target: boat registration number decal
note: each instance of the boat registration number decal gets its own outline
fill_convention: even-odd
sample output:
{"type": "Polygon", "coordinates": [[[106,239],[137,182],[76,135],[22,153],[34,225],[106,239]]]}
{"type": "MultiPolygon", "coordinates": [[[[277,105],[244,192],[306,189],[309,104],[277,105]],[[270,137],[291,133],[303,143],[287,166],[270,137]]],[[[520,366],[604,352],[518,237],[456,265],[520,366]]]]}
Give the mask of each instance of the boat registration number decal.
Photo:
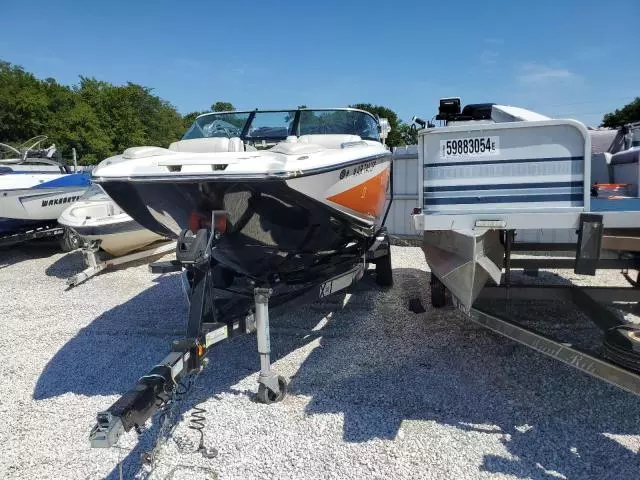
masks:
{"type": "Polygon", "coordinates": [[[440,158],[454,158],[476,156],[482,156],[495,155],[499,154],[499,136],[488,136],[486,137],[463,138],[444,140],[440,140],[440,158]]]}
{"type": "Polygon", "coordinates": [[[340,179],[343,179],[353,175],[359,175],[370,172],[374,168],[376,164],[376,160],[372,160],[367,162],[351,167],[343,169],[340,173],[340,179]]]}
{"type": "Polygon", "coordinates": [[[348,287],[353,283],[355,273],[352,272],[342,276],[326,282],[320,286],[320,290],[319,297],[322,298],[348,287]]]}

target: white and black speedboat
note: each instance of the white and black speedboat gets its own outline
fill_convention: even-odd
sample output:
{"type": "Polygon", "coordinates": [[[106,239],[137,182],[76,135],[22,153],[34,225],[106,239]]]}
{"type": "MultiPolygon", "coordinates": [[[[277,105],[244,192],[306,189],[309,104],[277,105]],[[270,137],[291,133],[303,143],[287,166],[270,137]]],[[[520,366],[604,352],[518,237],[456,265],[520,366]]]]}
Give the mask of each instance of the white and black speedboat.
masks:
{"type": "Polygon", "coordinates": [[[376,118],[367,112],[353,109],[316,110],[300,109],[296,110],[212,113],[199,116],[180,142],[173,143],[169,149],[154,147],[137,147],[126,150],[122,156],[125,161],[99,167],[93,173],[93,178],[119,206],[141,225],[160,235],[176,238],[189,230],[192,234],[211,224],[212,212],[226,212],[218,220],[224,223],[224,233],[216,240],[213,258],[223,268],[228,281],[237,276],[262,284],[302,284],[330,274],[342,260],[359,261],[369,243],[380,227],[389,179],[391,154],[382,141],[386,133],[376,118]]]}
{"type": "MultiPolygon", "coordinates": [[[[183,271],[188,284],[189,311],[185,339],[175,342],[169,355],[138,381],[136,386],[104,412],[99,413],[90,437],[93,447],[113,447],[122,432],[141,425],[171,397],[172,387],[203,367],[206,351],[230,336],[256,331],[260,362],[258,399],[265,404],[281,400],[286,393],[286,380],[270,369],[269,309],[322,298],[349,287],[363,277],[367,264],[375,264],[377,282],[387,286],[392,281],[389,241],[383,227],[387,189],[391,175],[391,154],[384,144],[389,124],[364,111],[352,109],[227,112],[206,114],[197,118],[182,140],[168,148],[140,147],[125,150],[122,161],[94,169],[93,178],[124,211],[141,225],[161,235],[177,238],[176,261],[151,264],[153,272],[183,271]]],[[[199,450],[206,453],[202,441],[199,450]]]]}

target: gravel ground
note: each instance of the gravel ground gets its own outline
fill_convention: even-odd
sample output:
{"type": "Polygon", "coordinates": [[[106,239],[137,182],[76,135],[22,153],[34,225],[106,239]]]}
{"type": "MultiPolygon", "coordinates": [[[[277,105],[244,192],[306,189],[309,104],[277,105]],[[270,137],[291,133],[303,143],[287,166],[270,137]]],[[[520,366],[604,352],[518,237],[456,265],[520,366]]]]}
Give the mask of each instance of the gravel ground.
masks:
{"type": "MultiPolygon", "coordinates": [[[[349,295],[337,295],[325,301],[271,319],[275,370],[290,379],[290,394],[282,403],[266,406],[254,402],[258,363],[254,336],[240,337],[210,352],[210,363],[187,396],[182,398],[177,428],[158,454],[152,473],[140,465],[140,455],[152,445],[157,428],[123,436],[121,449],[91,450],[87,437],[98,411],[106,408],[167,352],[172,339],[180,336],[187,311],[177,275],[152,276],[144,265],[105,273],[74,289],[65,292],[65,278],[83,268],[79,252],[63,256],[47,245],[31,245],[0,252],[0,350],[3,354],[0,399],[0,478],[67,478],[80,479],[119,478],[121,465],[124,478],[313,478],[404,479],[429,478],[640,479],[640,400],[474,325],[454,310],[433,310],[428,303],[427,267],[418,247],[393,247],[395,287],[384,291],[368,277],[349,295]],[[195,405],[206,409],[205,442],[218,450],[218,457],[208,460],[195,452],[199,433],[188,428],[195,405]],[[407,308],[409,298],[421,297],[427,313],[413,314],[407,308]]],[[[522,316],[550,328],[557,336],[578,336],[584,344],[597,344],[600,332],[565,305],[539,306],[519,306],[522,316]]],[[[622,283],[619,272],[608,272],[595,280],[609,284],[622,283]]],[[[558,282],[576,281],[566,270],[551,275],[558,282]]]]}

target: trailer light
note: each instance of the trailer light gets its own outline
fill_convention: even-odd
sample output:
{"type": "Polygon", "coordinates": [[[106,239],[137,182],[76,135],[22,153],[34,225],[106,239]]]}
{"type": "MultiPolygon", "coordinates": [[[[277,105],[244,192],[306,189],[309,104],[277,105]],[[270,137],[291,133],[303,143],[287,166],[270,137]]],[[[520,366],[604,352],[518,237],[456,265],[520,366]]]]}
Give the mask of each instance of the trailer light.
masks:
{"type": "Polygon", "coordinates": [[[196,349],[198,357],[202,357],[205,353],[205,347],[202,345],[197,345],[196,349]]]}
{"type": "MultiPolygon", "coordinates": [[[[207,228],[211,228],[212,224],[211,222],[211,218],[204,215],[198,212],[193,211],[189,218],[189,230],[195,233],[200,229],[207,228]]],[[[215,212],[213,216],[214,216],[215,227],[215,231],[221,233],[225,233],[227,228],[227,220],[226,215],[215,212]]]]}
{"type": "Polygon", "coordinates": [[[225,233],[227,228],[227,220],[226,216],[222,215],[218,215],[220,216],[215,216],[215,227],[216,231],[221,233],[225,233]]]}
{"type": "Polygon", "coordinates": [[[206,222],[206,218],[201,214],[195,211],[193,211],[189,217],[189,230],[194,233],[203,228],[206,222]]]}

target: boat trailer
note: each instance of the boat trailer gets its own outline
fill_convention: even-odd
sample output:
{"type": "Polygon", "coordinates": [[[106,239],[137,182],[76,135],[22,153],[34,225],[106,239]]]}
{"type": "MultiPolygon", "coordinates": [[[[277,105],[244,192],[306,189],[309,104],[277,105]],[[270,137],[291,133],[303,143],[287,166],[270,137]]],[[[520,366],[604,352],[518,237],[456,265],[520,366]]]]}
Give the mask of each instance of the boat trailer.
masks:
{"type": "Polygon", "coordinates": [[[637,193],[638,162],[614,164],[612,156],[608,161],[602,146],[592,145],[592,134],[583,123],[570,119],[551,119],[521,108],[491,104],[461,105],[459,97],[441,99],[436,119],[446,123],[442,128],[426,124],[418,133],[418,206],[413,213],[414,227],[423,234],[422,247],[431,271],[431,300],[434,307],[443,307],[449,299],[472,320],[496,332],[631,392],[640,395],[640,325],[627,325],[602,304],[624,301],[640,304],[640,291],[637,280],[627,289],[568,286],[518,286],[511,282],[511,269],[520,268],[530,275],[541,269],[569,268],[579,275],[595,276],[597,269],[640,270],[640,197],[637,193]],[[510,302],[519,298],[552,300],[574,304],[605,332],[600,352],[587,352],[562,340],[549,337],[510,317],[510,302]],[[514,231],[558,231],[577,235],[577,242],[569,244],[517,244],[514,231]],[[511,253],[517,251],[572,251],[575,255],[561,258],[511,258],[511,253]],[[612,196],[596,187],[622,179],[636,189],[628,194],[612,196]],[[483,296],[505,301],[506,313],[483,301],[483,296]],[[489,279],[501,286],[488,288],[489,279]]]}
{"type": "Polygon", "coordinates": [[[6,247],[37,239],[50,238],[55,238],[59,239],[61,248],[65,251],[70,251],[77,246],[77,237],[73,238],[72,231],[54,221],[49,223],[45,223],[15,232],[0,236],[0,247],[6,247]]]}
{"type": "MultiPolygon", "coordinates": [[[[383,266],[383,270],[390,273],[390,245],[386,231],[383,227],[374,238],[363,259],[354,265],[353,259],[338,267],[334,276],[319,283],[303,285],[293,291],[291,286],[269,285],[254,285],[252,300],[245,295],[242,304],[246,306],[249,300],[254,304],[247,308],[234,306],[233,298],[238,295],[229,288],[218,288],[214,281],[212,250],[218,237],[216,218],[226,212],[213,212],[211,224],[213,229],[201,229],[195,233],[186,230],[181,233],[176,246],[176,260],[150,264],[151,273],[183,272],[183,286],[188,283],[189,310],[185,338],[173,342],[171,352],[158,364],[138,380],[137,384],[106,410],[97,414],[97,422],[90,434],[91,447],[106,448],[115,446],[120,436],[134,428],[138,433],[149,418],[168,404],[179,385],[183,385],[187,378],[200,372],[205,367],[207,351],[224,341],[243,334],[256,332],[258,352],[260,359],[259,387],[257,397],[260,402],[268,404],[282,400],[287,393],[287,381],[271,368],[271,358],[269,316],[276,309],[312,302],[348,288],[363,277],[368,262],[383,266]],[[224,318],[219,318],[213,306],[213,298],[228,299],[229,307],[224,318]]],[[[377,283],[386,284],[384,277],[377,283]]]]}
{"type": "Polygon", "coordinates": [[[106,269],[117,267],[149,257],[165,254],[175,249],[176,243],[173,241],[165,241],[161,243],[156,243],[144,249],[118,257],[105,259],[101,258],[99,248],[99,242],[90,242],[86,243],[82,246],[82,250],[83,261],[86,268],[82,271],[68,278],[66,282],[69,288],[74,287],[84,282],[106,269]]]}
{"type": "MultiPolygon", "coordinates": [[[[453,301],[470,320],[499,334],[553,358],[590,375],[636,395],[640,395],[640,325],[625,324],[606,306],[612,306],[616,303],[630,303],[640,305],[640,275],[633,281],[626,272],[630,269],[640,270],[640,235],[632,236],[628,231],[623,238],[602,229],[602,215],[582,214],[577,244],[519,244],[514,242],[515,232],[511,230],[503,231],[504,256],[502,281],[500,286],[485,286],[477,300],[470,308],[465,308],[460,302],[453,301]],[[589,351],[525,325],[508,315],[500,315],[485,306],[487,301],[504,301],[508,307],[512,300],[563,302],[573,304],[590,320],[603,331],[603,340],[600,352],[589,351]],[[511,279],[511,269],[522,269],[525,275],[538,276],[538,271],[547,268],[573,268],[576,274],[595,275],[597,269],[620,269],[629,281],[629,287],[542,285],[513,285],[511,279]],[[512,258],[512,252],[553,251],[571,251],[575,251],[575,257],[551,258],[512,258]],[[619,253],[618,258],[601,258],[601,246],[624,246],[627,251],[619,253]]],[[[451,296],[444,285],[435,275],[431,274],[431,304],[438,309],[449,303],[451,296]]]]}

